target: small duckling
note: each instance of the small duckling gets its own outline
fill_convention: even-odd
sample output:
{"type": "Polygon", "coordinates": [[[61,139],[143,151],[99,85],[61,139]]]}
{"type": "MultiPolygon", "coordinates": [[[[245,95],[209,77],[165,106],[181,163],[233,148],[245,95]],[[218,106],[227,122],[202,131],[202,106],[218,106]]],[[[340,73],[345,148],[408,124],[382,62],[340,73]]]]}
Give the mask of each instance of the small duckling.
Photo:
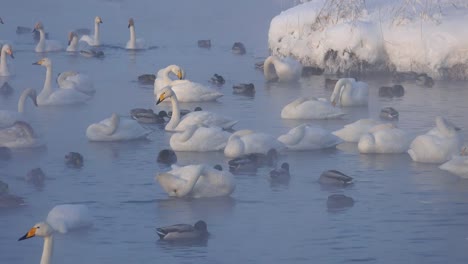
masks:
{"type": "Polygon", "coordinates": [[[151,124],[161,124],[166,122],[167,121],[163,118],[167,116],[167,114],[165,111],[161,111],[157,114],[156,115],[152,109],[135,108],[130,111],[130,113],[131,117],[140,123],[151,124]]]}
{"type": "Polygon", "coordinates": [[[176,153],[172,150],[168,149],[164,149],[160,151],[157,158],[157,162],[162,164],[171,165],[176,163],[177,162],[177,158],[176,153]]]}
{"type": "Polygon", "coordinates": [[[434,81],[433,78],[432,78],[425,73],[424,73],[417,75],[416,82],[417,84],[422,86],[431,87],[434,85],[434,81]]]}
{"type": "Polygon", "coordinates": [[[267,166],[275,166],[277,162],[278,158],[278,152],[274,149],[270,149],[266,155],[261,153],[255,153],[243,155],[228,161],[229,169],[230,171],[235,173],[244,172],[255,172],[258,167],[267,166]]]}
{"type": "Polygon", "coordinates": [[[241,84],[234,85],[233,88],[233,93],[238,94],[250,95],[255,94],[255,88],[253,83],[247,83],[249,84],[243,83],[239,83],[241,84]]]}
{"type": "Polygon", "coordinates": [[[353,178],[340,172],[336,170],[327,170],[322,173],[319,178],[319,183],[327,185],[335,185],[344,186],[348,185],[353,183],[352,182],[353,178]]]}
{"type": "Polygon", "coordinates": [[[83,156],[80,153],[76,152],[69,152],[69,153],[65,155],[65,161],[67,166],[75,168],[81,168],[84,164],[83,156]]]}
{"type": "Polygon", "coordinates": [[[25,177],[26,181],[26,182],[31,183],[37,186],[42,186],[44,182],[45,178],[45,175],[41,168],[37,168],[30,170],[25,177]]]}
{"type": "Polygon", "coordinates": [[[341,194],[333,194],[327,197],[327,208],[333,210],[342,209],[346,208],[351,207],[354,205],[354,199],[345,195],[341,194]]]}
{"type": "Polygon", "coordinates": [[[143,74],[139,76],[138,77],[138,81],[140,84],[147,85],[153,85],[156,78],[156,75],[154,74],[143,74]]]}
{"type": "Polygon", "coordinates": [[[281,182],[285,182],[289,181],[290,178],[289,165],[287,162],[283,162],[285,163],[282,163],[281,168],[275,169],[271,171],[270,172],[270,176],[271,180],[281,182]]]}
{"type": "Polygon", "coordinates": [[[223,171],[223,169],[221,165],[220,164],[216,164],[213,168],[220,171],[223,171]]]}
{"type": "Polygon", "coordinates": [[[384,120],[388,120],[392,121],[397,120],[399,119],[399,115],[398,111],[391,107],[386,107],[381,110],[379,117],[384,120]]]}
{"type": "Polygon", "coordinates": [[[211,48],[211,40],[207,39],[209,40],[198,40],[198,42],[197,43],[199,48],[207,48],[207,49],[211,48]]]}
{"type": "Polygon", "coordinates": [[[189,240],[204,239],[208,237],[209,235],[206,222],[201,220],[196,222],[194,226],[187,224],[179,224],[157,228],[156,231],[158,235],[161,240],[169,240],[173,241],[182,240],[189,240]]]}
{"type": "Polygon", "coordinates": [[[0,147],[0,160],[10,160],[12,156],[11,150],[7,147],[0,147]]]}
{"type": "Polygon", "coordinates": [[[396,84],[398,85],[393,85],[392,87],[384,86],[380,87],[379,90],[379,96],[382,97],[390,97],[388,98],[397,97],[402,97],[404,94],[405,93],[404,88],[402,85],[396,84]]]}
{"type": "Polygon", "coordinates": [[[211,77],[210,82],[214,84],[214,85],[221,86],[225,83],[225,79],[222,76],[215,73],[213,77],[211,77]]]}
{"type": "Polygon", "coordinates": [[[103,51],[90,49],[91,50],[81,50],[80,53],[82,55],[85,57],[92,58],[102,58],[104,57],[104,53],[103,51]]]}
{"type": "MultiPolygon", "coordinates": [[[[178,112],[180,112],[180,115],[181,117],[191,112],[191,111],[186,109],[182,109],[178,112]]],[[[196,111],[202,111],[202,108],[200,107],[196,107],[193,111],[195,112],[196,111]]],[[[172,117],[172,111],[168,111],[167,114],[167,115],[169,118],[172,117]]]]}
{"type": "Polygon", "coordinates": [[[232,52],[235,54],[237,54],[242,55],[246,53],[246,49],[243,43],[239,42],[235,42],[232,48],[232,52]]]}
{"type": "Polygon", "coordinates": [[[9,83],[8,82],[4,82],[0,88],[0,94],[4,96],[8,96],[12,94],[13,93],[13,89],[9,83]]]}

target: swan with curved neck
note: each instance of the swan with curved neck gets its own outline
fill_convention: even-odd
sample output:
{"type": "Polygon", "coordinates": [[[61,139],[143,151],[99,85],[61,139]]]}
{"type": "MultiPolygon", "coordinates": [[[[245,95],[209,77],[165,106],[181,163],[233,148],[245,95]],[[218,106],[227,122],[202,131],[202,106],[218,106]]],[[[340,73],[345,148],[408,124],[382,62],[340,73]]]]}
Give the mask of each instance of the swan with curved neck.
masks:
{"type": "Polygon", "coordinates": [[[146,129],[139,124],[136,120],[126,118],[122,118],[114,112],[111,117],[103,120],[101,122],[92,124],[87,128],[86,133],[87,138],[92,141],[119,141],[140,139],[146,137],[151,131],[146,129]]]}
{"type": "Polygon", "coordinates": [[[229,138],[226,146],[224,150],[224,156],[231,158],[235,158],[246,154],[257,153],[266,154],[272,149],[279,151],[285,150],[285,145],[272,136],[264,133],[258,133],[251,130],[240,130],[232,134],[229,138]]]}
{"type": "Polygon", "coordinates": [[[78,35],[74,32],[69,32],[68,37],[68,45],[66,51],[69,52],[77,52],[78,50],[78,35]]]}
{"type": "Polygon", "coordinates": [[[44,58],[32,64],[34,65],[40,65],[46,67],[46,78],[44,83],[44,87],[37,97],[37,101],[38,105],[63,105],[83,103],[91,98],[89,96],[73,89],[53,89],[52,84],[52,61],[48,58],[44,58]]]}
{"type": "Polygon", "coordinates": [[[270,56],[265,60],[263,69],[264,71],[264,75],[267,81],[275,81],[277,80],[281,82],[296,81],[300,78],[302,71],[302,66],[299,62],[292,58],[288,57],[281,59],[276,56],[270,56]]]}
{"type": "Polygon", "coordinates": [[[100,37],[99,24],[101,24],[103,23],[102,19],[98,16],[96,16],[94,22],[94,36],[84,35],[81,37],[80,41],[83,41],[87,43],[88,45],[93,46],[100,46],[100,37]]]}
{"type": "Polygon", "coordinates": [[[179,80],[180,80],[184,79],[185,75],[185,73],[181,67],[177,65],[170,65],[158,71],[156,75],[158,77],[155,79],[154,86],[154,94],[157,96],[161,95],[159,90],[160,90],[169,85],[174,81],[169,76],[172,72],[172,74],[176,75],[179,80]]]}
{"type": "Polygon", "coordinates": [[[367,84],[363,83],[364,82],[359,82],[352,78],[342,78],[337,81],[334,90],[331,96],[330,100],[333,106],[337,105],[344,106],[364,106],[368,104],[368,89],[367,84]]]}
{"type": "Polygon", "coordinates": [[[170,139],[170,145],[173,150],[178,151],[196,151],[200,152],[213,151],[218,151],[224,149],[228,140],[230,133],[227,132],[218,127],[208,127],[198,124],[189,127],[183,132],[173,134],[170,139]]]}
{"type": "Polygon", "coordinates": [[[10,76],[10,74],[7,63],[7,55],[8,55],[12,58],[14,58],[13,51],[10,45],[9,44],[5,44],[2,48],[0,54],[0,76],[10,76]]]}
{"type": "Polygon", "coordinates": [[[32,148],[41,146],[42,142],[37,138],[31,126],[27,122],[21,121],[17,121],[11,126],[0,130],[0,146],[11,148],[32,148]]]}
{"type": "Polygon", "coordinates": [[[62,50],[62,46],[59,41],[53,40],[48,40],[47,41],[46,36],[42,22],[37,22],[34,27],[33,32],[35,32],[39,31],[40,37],[38,44],[36,46],[35,51],[38,52],[42,52],[57,51],[62,50]]]}
{"type": "Polygon", "coordinates": [[[136,38],[135,27],[133,18],[130,18],[129,21],[128,26],[130,33],[130,38],[126,45],[126,49],[143,49],[145,48],[145,44],[143,39],[139,38],[139,39],[136,38]]]}
{"type": "Polygon", "coordinates": [[[53,235],[54,231],[52,227],[48,224],[44,222],[40,222],[40,223],[35,224],[26,234],[18,239],[18,241],[19,241],[31,238],[37,236],[43,237],[44,238],[44,242],[42,255],[41,259],[40,264],[49,264],[51,263],[53,248],[53,235]]]}
{"type": "Polygon", "coordinates": [[[31,88],[24,90],[21,95],[18,102],[18,111],[0,110],[0,128],[10,127],[11,126],[17,121],[23,121],[24,119],[25,101],[30,97],[36,107],[37,106],[37,102],[36,100],[37,96],[35,90],[31,88]]]}

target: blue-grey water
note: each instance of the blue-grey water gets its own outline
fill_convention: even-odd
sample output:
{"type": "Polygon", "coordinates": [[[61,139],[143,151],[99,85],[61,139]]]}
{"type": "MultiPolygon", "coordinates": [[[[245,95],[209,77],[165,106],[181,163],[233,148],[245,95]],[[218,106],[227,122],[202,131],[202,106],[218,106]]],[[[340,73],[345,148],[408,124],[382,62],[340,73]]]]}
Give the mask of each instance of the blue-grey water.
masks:
{"type": "MultiPolygon", "coordinates": [[[[68,70],[76,70],[91,75],[97,91],[93,99],[83,106],[34,108],[28,101],[27,113],[38,132],[46,141],[46,149],[15,151],[12,161],[0,161],[0,180],[9,183],[11,193],[24,197],[28,205],[19,208],[0,211],[0,263],[38,263],[42,250],[42,238],[17,241],[34,223],[44,220],[52,206],[65,203],[86,203],[94,218],[93,228],[56,236],[53,261],[57,263],[354,263],[466,263],[468,256],[468,182],[430,165],[414,163],[407,154],[389,155],[360,155],[355,145],[344,144],[333,150],[285,153],[280,160],[290,162],[292,177],[288,185],[271,185],[267,176],[270,168],[260,169],[256,174],[236,176],[237,187],[231,198],[191,201],[169,198],[153,178],[161,169],[155,161],[159,150],[169,147],[169,134],[156,126],[148,140],[122,143],[90,143],[84,134],[88,125],[106,118],[113,112],[125,114],[134,107],[168,109],[168,104],[156,107],[151,86],[140,86],[135,81],[139,74],[152,73],[170,64],[182,65],[191,80],[204,83],[216,72],[228,80],[221,90],[225,95],[218,102],[183,105],[189,109],[197,105],[238,119],[237,129],[252,129],[278,136],[300,122],[281,120],[280,113],[282,107],[300,95],[329,96],[332,91],[324,89],[324,76],[305,77],[298,84],[265,84],[262,73],[254,69],[254,63],[268,55],[267,35],[270,18],[292,5],[289,1],[270,0],[252,1],[195,1],[107,0],[64,1],[56,0],[32,1],[20,0],[3,3],[1,16],[6,23],[0,26],[0,39],[12,42],[16,58],[9,62],[16,75],[8,79],[15,91],[11,97],[0,97],[0,109],[15,109],[20,92],[26,88],[42,89],[46,68],[30,65],[42,56],[33,52],[34,44],[30,36],[16,36],[16,25],[31,26],[38,20],[42,20],[51,38],[61,40],[65,46],[67,31],[82,27],[92,28],[94,16],[100,15],[104,22],[101,27],[103,44],[123,47],[128,39],[127,19],[134,16],[138,37],[159,48],[135,53],[113,48],[105,48],[105,59],[92,59],[60,53],[47,54],[53,60],[55,73],[68,70]],[[155,227],[178,223],[193,223],[200,219],[205,220],[212,235],[206,243],[186,244],[160,243],[155,232],[155,227]],[[357,183],[345,189],[324,189],[317,182],[320,172],[336,168],[355,178],[357,183]],[[334,193],[346,194],[356,200],[353,207],[337,212],[327,210],[327,197],[334,193]],[[27,171],[40,166],[47,175],[44,187],[38,188],[23,181],[27,171]],[[85,156],[85,166],[79,170],[66,168],[63,155],[76,150],[85,156]],[[257,89],[254,97],[232,95],[232,84],[252,81],[257,89]],[[247,55],[241,56],[230,53],[231,45],[240,40],[247,46],[247,55]],[[211,39],[213,46],[209,50],[197,48],[197,39],[211,39]]],[[[345,109],[348,115],[341,120],[312,121],[332,131],[360,118],[377,117],[381,107],[392,106],[400,112],[399,126],[415,133],[423,133],[433,126],[435,116],[444,115],[461,128],[466,138],[468,126],[467,82],[438,82],[430,89],[407,83],[405,96],[400,99],[382,99],[377,96],[378,86],[392,84],[389,77],[364,78],[371,88],[369,108],[345,109]]],[[[221,153],[178,153],[179,164],[205,163],[226,165],[227,161],[221,153]]]]}

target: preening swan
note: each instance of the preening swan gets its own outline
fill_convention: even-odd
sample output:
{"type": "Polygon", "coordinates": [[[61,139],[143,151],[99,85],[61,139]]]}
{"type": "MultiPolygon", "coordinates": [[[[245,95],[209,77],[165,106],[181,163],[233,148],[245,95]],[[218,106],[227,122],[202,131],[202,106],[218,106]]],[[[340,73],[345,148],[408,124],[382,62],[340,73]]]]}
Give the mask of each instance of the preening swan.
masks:
{"type": "Polygon", "coordinates": [[[196,222],[193,226],[188,224],[179,224],[162,227],[156,229],[158,235],[161,240],[169,240],[173,241],[178,240],[185,240],[202,239],[207,238],[209,234],[207,228],[207,224],[201,220],[196,222]]]}
{"type": "Polygon", "coordinates": [[[292,129],[286,134],[282,135],[278,137],[278,141],[282,142],[286,146],[288,150],[311,150],[327,148],[333,147],[342,142],[342,140],[328,131],[324,129],[319,126],[315,126],[307,124],[302,124],[292,129]]]}
{"type": "Polygon", "coordinates": [[[74,89],[53,89],[52,84],[52,61],[48,58],[44,58],[33,64],[34,65],[40,65],[46,67],[46,77],[42,91],[38,94],[37,101],[38,105],[63,105],[78,104],[83,103],[90,99],[91,97],[85,94],[74,89]]]}
{"type": "Polygon", "coordinates": [[[7,59],[7,55],[8,55],[12,58],[14,58],[13,51],[10,45],[8,44],[6,44],[2,46],[0,54],[0,76],[10,76],[11,74],[8,68],[7,59]]]}
{"type": "Polygon", "coordinates": [[[199,151],[197,152],[216,151],[223,150],[226,145],[229,138],[231,134],[225,131],[219,127],[209,127],[198,124],[187,127],[185,131],[176,133],[171,136],[170,141],[170,145],[173,150],[178,151],[199,151]]]}
{"type": "Polygon", "coordinates": [[[23,121],[25,120],[24,113],[25,106],[25,102],[27,98],[31,98],[31,99],[35,106],[37,106],[37,100],[36,102],[37,95],[35,90],[31,88],[24,90],[21,95],[18,102],[18,112],[11,111],[5,110],[0,110],[0,128],[10,127],[11,126],[17,121],[23,121]]]}
{"type": "Polygon", "coordinates": [[[358,148],[361,153],[403,153],[408,150],[411,139],[408,133],[398,128],[394,124],[388,123],[383,124],[377,125],[370,129],[368,133],[366,133],[360,137],[358,144],[358,148]]]}
{"type": "Polygon", "coordinates": [[[78,50],[78,35],[74,32],[69,32],[68,37],[68,45],[66,49],[67,52],[77,52],[78,50]]]}
{"type": "Polygon", "coordinates": [[[347,142],[355,142],[357,143],[361,137],[363,135],[368,132],[371,128],[381,123],[372,119],[361,119],[359,120],[354,122],[350,124],[345,125],[344,128],[338,130],[333,132],[332,133],[337,136],[343,140],[347,142]]]}
{"type": "Polygon", "coordinates": [[[157,76],[154,83],[154,93],[158,98],[161,94],[163,89],[169,85],[171,85],[172,89],[175,93],[179,102],[194,102],[213,101],[224,95],[217,90],[188,80],[181,80],[184,78],[185,74],[182,68],[176,65],[170,65],[165,68],[158,71],[157,76]],[[172,80],[169,75],[171,73],[175,74],[179,80],[172,80]]]}
{"type": "Polygon", "coordinates": [[[328,119],[339,118],[345,115],[339,108],[332,106],[330,102],[324,98],[306,97],[300,97],[287,105],[282,109],[281,113],[281,117],[285,119],[328,119]]]}
{"type": "Polygon", "coordinates": [[[462,178],[468,179],[468,156],[464,153],[461,154],[463,155],[455,155],[448,161],[440,166],[439,167],[440,169],[448,171],[462,178]]]}
{"type": "Polygon", "coordinates": [[[368,88],[367,84],[363,82],[357,81],[353,78],[342,78],[337,81],[334,90],[330,99],[333,105],[346,106],[364,106],[368,105],[368,88]]]}
{"type": "Polygon", "coordinates": [[[103,23],[102,19],[98,16],[96,16],[94,22],[95,25],[94,30],[94,36],[87,35],[83,35],[80,39],[80,41],[86,42],[89,46],[100,46],[100,39],[99,28],[99,24],[103,23]]]}
{"type": "Polygon", "coordinates": [[[266,81],[278,81],[282,82],[297,81],[301,76],[302,70],[302,66],[300,62],[291,57],[282,58],[282,59],[276,56],[270,56],[265,60],[263,68],[266,81]]]}
{"type": "Polygon", "coordinates": [[[224,150],[225,156],[231,158],[235,158],[246,154],[257,153],[267,154],[269,150],[274,149],[281,151],[285,149],[284,144],[272,136],[264,133],[260,133],[249,130],[241,130],[237,131],[230,136],[227,144],[224,150]]]}
{"type": "Polygon", "coordinates": [[[114,112],[111,117],[103,120],[98,123],[91,124],[86,131],[86,135],[89,140],[94,141],[121,141],[139,139],[144,138],[152,132],[142,127],[136,120],[121,117],[114,112]]]}
{"type": "Polygon", "coordinates": [[[58,51],[63,50],[62,44],[58,41],[54,40],[50,40],[46,39],[44,28],[42,22],[37,22],[34,27],[33,32],[39,31],[40,37],[38,44],[36,46],[35,51],[38,52],[43,52],[58,51]]]}
{"type": "Polygon", "coordinates": [[[207,197],[228,196],[234,191],[235,187],[234,177],[229,171],[220,171],[211,167],[211,166],[201,164],[199,165],[191,165],[180,167],[173,165],[173,170],[157,175],[156,179],[169,196],[198,198],[207,197]]]}
{"type": "Polygon", "coordinates": [[[58,74],[57,80],[56,80],[60,88],[65,89],[74,89],[80,92],[90,95],[94,94],[96,90],[95,91],[94,85],[89,76],[82,73],[77,72],[73,71],[66,71],[68,72],[63,72],[58,74]]]}
{"type": "Polygon", "coordinates": [[[211,112],[205,111],[197,111],[191,112],[187,114],[181,119],[178,101],[178,98],[170,86],[167,86],[161,90],[161,94],[156,104],[158,104],[165,100],[165,99],[170,98],[172,105],[172,115],[170,120],[166,126],[164,130],[171,131],[183,131],[192,125],[201,124],[207,126],[215,126],[220,127],[224,129],[230,129],[238,122],[211,112]]]}
{"type": "Polygon", "coordinates": [[[463,140],[463,138],[458,128],[449,121],[442,117],[436,117],[436,127],[427,132],[426,134],[417,136],[412,142],[408,151],[413,161],[427,163],[442,163],[447,161],[452,158],[452,156],[460,153],[463,140]]]}
{"type": "Polygon", "coordinates": [[[145,49],[146,47],[144,39],[140,38],[136,39],[135,27],[133,18],[130,18],[129,20],[128,27],[130,31],[130,38],[126,45],[126,49],[131,49],[133,50],[138,49],[145,49]]]}
{"type": "Polygon", "coordinates": [[[43,146],[43,142],[37,137],[32,128],[28,123],[21,121],[17,121],[10,127],[0,129],[0,146],[11,148],[31,148],[43,146]]]}

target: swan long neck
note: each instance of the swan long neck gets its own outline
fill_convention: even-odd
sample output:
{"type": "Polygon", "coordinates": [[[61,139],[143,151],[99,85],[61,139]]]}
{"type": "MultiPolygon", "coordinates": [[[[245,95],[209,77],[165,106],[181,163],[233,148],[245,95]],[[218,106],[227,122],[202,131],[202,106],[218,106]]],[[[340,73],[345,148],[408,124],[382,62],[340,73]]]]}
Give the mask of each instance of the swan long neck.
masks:
{"type": "Polygon", "coordinates": [[[95,23],[94,36],[95,44],[98,45],[100,44],[99,33],[99,23],[95,23]]]}
{"type": "Polygon", "coordinates": [[[25,102],[28,97],[31,94],[32,90],[30,89],[26,89],[21,95],[18,102],[18,111],[19,113],[23,113],[24,112],[24,108],[25,102]]]}
{"type": "Polygon", "coordinates": [[[267,80],[271,80],[277,77],[276,70],[273,62],[274,58],[275,57],[271,56],[267,58],[264,63],[264,73],[265,77],[267,80]]]}
{"type": "Polygon", "coordinates": [[[199,167],[195,176],[190,179],[185,186],[187,188],[183,188],[183,191],[179,190],[178,192],[178,196],[181,197],[185,196],[191,193],[193,190],[198,180],[202,174],[203,170],[203,166],[201,165],[199,165],[199,167]]]}
{"type": "Polygon", "coordinates": [[[44,242],[43,251],[41,259],[40,264],[50,264],[51,262],[53,247],[53,236],[48,236],[44,237],[44,242]]]}
{"type": "Polygon", "coordinates": [[[46,78],[44,83],[44,87],[43,90],[50,91],[48,90],[52,90],[52,78],[53,73],[52,69],[52,65],[48,65],[47,67],[46,65],[46,78]]]}
{"type": "Polygon", "coordinates": [[[45,39],[46,39],[45,33],[43,29],[39,29],[40,37],[39,44],[41,44],[41,45],[45,43],[45,39]]]}
{"type": "Polygon", "coordinates": [[[69,46],[68,45],[67,51],[77,51],[78,39],[78,37],[74,36],[73,36],[69,46]]]}
{"type": "Polygon", "coordinates": [[[111,123],[110,129],[108,133],[108,135],[111,135],[115,133],[119,126],[120,122],[120,118],[117,114],[113,113],[111,117],[110,123],[111,123]]]}
{"type": "Polygon", "coordinates": [[[2,74],[8,73],[7,58],[6,58],[7,56],[6,51],[2,49],[1,51],[0,60],[0,73],[4,73],[2,74]]]}
{"type": "Polygon", "coordinates": [[[129,29],[130,29],[130,46],[133,48],[135,48],[136,44],[136,37],[135,28],[132,24],[129,29]]]}
{"type": "Polygon", "coordinates": [[[170,120],[166,126],[165,130],[173,130],[176,128],[180,121],[180,113],[179,106],[177,98],[175,94],[174,93],[171,97],[172,111],[172,115],[170,120]]]}
{"type": "Polygon", "coordinates": [[[338,80],[336,84],[330,99],[331,102],[335,102],[337,104],[341,101],[341,97],[344,90],[343,86],[352,84],[348,78],[340,78],[342,79],[338,80]]]}
{"type": "Polygon", "coordinates": [[[172,66],[169,66],[164,69],[162,77],[164,82],[164,86],[168,85],[173,81],[170,77],[169,75],[172,71],[172,67],[174,66],[170,65],[172,66]]]}

